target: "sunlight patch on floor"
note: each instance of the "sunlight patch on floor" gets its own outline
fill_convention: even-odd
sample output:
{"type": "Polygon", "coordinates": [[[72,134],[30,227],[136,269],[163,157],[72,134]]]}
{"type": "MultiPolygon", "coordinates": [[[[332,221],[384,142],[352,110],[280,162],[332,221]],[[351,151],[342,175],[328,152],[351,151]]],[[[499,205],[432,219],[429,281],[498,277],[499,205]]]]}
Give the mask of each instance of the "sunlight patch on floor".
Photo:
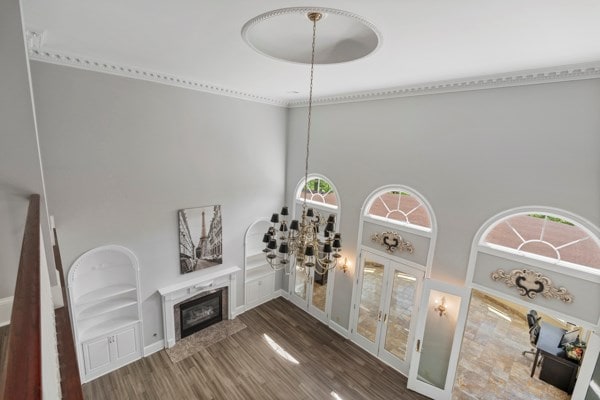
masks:
{"type": "Polygon", "coordinates": [[[289,361],[295,364],[299,364],[299,361],[297,360],[286,351],[279,345],[269,336],[267,334],[263,334],[264,337],[267,342],[272,349],[280,356],[288,361],[289,361]]]}
{"type": "Polygon", "coordinates": [[[487,309],[491,312],[504,319],[510,322],[513,320],[509,317],[509,316],[497,309],[491,306],[487,306],[487,309]]]}

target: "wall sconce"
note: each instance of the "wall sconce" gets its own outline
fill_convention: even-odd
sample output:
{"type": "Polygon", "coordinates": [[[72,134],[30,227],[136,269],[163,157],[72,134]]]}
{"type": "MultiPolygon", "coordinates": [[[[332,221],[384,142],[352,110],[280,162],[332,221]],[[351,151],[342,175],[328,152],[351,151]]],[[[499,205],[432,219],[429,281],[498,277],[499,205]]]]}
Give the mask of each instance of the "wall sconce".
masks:
{"type": "Polygon", "coordinates": [[[435,301],[436,305],[434,308],[434,311],[438,312],[440,317],[447,314],[446,313],[447,308],[446,305],[446,300],[444,296],[443,298],[442,296],[441,301],[436,299],[435,301]]]}
{"type": "Polygon", "coordinates": [[[344,262],[340,267],[340,268],[343,272],[345,274],[348,270],[351,265],[348,262],[347,257],[345,257],[344,262]]]}

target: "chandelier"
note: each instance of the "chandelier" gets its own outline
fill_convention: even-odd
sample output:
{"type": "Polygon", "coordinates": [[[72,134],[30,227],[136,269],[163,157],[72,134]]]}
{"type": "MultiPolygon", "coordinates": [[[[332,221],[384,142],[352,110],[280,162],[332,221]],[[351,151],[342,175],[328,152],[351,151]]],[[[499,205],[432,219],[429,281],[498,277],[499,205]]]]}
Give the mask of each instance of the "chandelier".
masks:
{"type": "Polygon", "coordinates": [[[313,267],[316,274],[324,275],[336,266],[340,257],[341,245],[341,233],[335,233],[335,215],[331,214],[326,219],[317,212],[307,206],[308,178],[308,167],[310,143],[313,83],[316,34],[316,22],[322,18],[322,14],[317,12],[309,12],[306,17],[313,23],[309,97],[305,167],[303,186],[303,197],[302,212],[300,220],[293,219],[288,226],[287,220],[289,213],[287,206],[282,207],[280,214],[274,213],[271,218],[272,225],[264,235],[263,242],[267,245],[264,250],[269,265],[275,270],[284,269],[289,275],[292,262],[295,262],[296,268],[302,269],[308,276],[313,267]],[[319,238],[319,232],[323,229],[323,237],[319,238]]]}

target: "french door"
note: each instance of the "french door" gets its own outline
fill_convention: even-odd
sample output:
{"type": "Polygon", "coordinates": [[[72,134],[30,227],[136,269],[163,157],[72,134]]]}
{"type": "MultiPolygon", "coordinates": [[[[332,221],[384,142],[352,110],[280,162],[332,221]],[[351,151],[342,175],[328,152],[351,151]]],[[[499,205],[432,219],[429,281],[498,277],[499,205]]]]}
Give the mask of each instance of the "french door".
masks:
{"type": "Polygon", "coordinates": [[[330,301],[333,281],[335,274],[335,270],[328,271],[323,274],[321,274],[316,271],[323,271],[318,265],[310,270],[308,276],[304,270],[296,267],[293,268],[290,274],[290,300],[297,306],[308,312],[313,316],[326,324],[328,323],[330,311],[330,301]]]}
{"type": "Polygon", "coordinates": [[[408,388],[437,400],[451,399],[459,353],[468,310],[470,295],[470,289],[428,279],[424,285],[421,301],[421,312],[419,316],[416,331],[416,342],[412,349],[412,357],[408,379],[408,388]]]}
{"type": "Polygon", "coordinates": [[[412,343],[414,339],[415,318],[417,314],[418,302],[424,275],[424,271],[409,266],[363,250],[361,257],[361,262],[357,282],[357,290],[353,307],[353,322],[351,330],[351,338],[356,343],[406,375],[409,369],[412,343]]]}

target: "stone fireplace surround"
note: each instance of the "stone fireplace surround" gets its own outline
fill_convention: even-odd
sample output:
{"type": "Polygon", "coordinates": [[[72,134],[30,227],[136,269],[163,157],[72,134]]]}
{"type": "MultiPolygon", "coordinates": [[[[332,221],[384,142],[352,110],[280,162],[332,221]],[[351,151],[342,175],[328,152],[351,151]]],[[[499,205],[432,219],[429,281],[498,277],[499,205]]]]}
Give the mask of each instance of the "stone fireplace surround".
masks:
{"type": "Polygon", "coordinates": [[[158,291],[162,298],[163,318],[164,340],[166,349],[174,346],[178,339],[176,333],[175,306],[180,304],[193,298],[198,298],[222,288],[227,288],[227,294],[224,293],[223,306],[223,319],[229,319],[233,315],[232,308],[236,303],[235,297],[236,287],[236,276],[240,268],[236,266],[230,267],[214,267],[192,273],[193,278],[182,282],[159,289],[158,291]]]}

